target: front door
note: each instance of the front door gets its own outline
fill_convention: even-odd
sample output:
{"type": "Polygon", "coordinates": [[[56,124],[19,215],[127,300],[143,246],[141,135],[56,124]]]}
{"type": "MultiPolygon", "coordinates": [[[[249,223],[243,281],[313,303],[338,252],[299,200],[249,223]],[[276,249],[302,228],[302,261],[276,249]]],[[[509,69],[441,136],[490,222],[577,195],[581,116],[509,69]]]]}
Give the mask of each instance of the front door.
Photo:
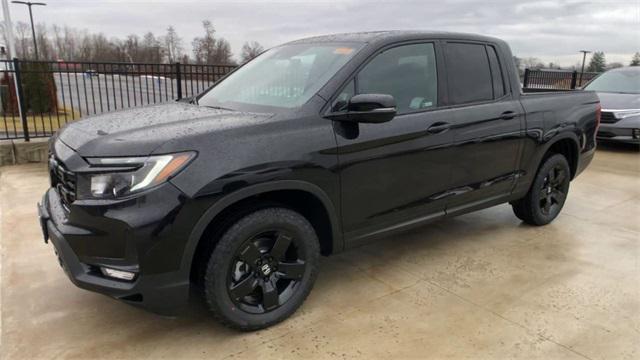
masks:
{"type": "Polygon", "coordinates": [[[340,169],[343,224],[346,242],[353,244],[375,235],[382,235],[392,230],[417,224],[444,215],[445,201],[444,194],[450,179],[452,133],[447,128],[452,111],[438,109],[438,74],[435,43],[415,43],[387,48],[376,55],[363,67],[332,104],[333,108],[340,107],[354,94],[374,93],[394,95],[398,115],[390,122],[379,124],[358,124],[334,122],[337,137],[340,169]]]}

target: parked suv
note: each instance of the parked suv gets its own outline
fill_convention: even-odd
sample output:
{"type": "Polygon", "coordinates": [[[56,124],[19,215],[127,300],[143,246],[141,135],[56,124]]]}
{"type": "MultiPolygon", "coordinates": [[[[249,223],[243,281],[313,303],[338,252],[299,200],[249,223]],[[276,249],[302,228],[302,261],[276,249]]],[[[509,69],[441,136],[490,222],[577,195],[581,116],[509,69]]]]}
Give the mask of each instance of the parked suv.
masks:
{"type": "Polygon", "coordinates": [[[38,206],[45,239],[50,239],[72,283],[159,312],[171,312],[186,302],[190,289],[201,289],[214,315],[225,324],[243,330],[261,329],[291,316],[309,294],[318,273],[318,259],[371,240],[434,221],[511,201],[516,215],[528,224],[543,225],[552,221],[564,206],[570,183],[592,160],[599,114],[599,101],[594,92],[522,94],[508,44],[495,38],[463,34],[420,32],[374,32],[325,36],[295,41],[266,51],[188,103],[183,102],[112,112],[69,124],[50,141],[51,186],[38,206]]]}

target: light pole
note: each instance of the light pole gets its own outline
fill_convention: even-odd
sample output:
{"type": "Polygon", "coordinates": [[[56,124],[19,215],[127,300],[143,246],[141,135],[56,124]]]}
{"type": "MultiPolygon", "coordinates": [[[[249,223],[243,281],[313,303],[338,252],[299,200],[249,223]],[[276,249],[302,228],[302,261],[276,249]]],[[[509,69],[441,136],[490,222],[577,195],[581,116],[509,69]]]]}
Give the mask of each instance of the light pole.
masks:
{"type": "Polygon", "coordinates": [[[579,86],[582,86],[583,77],[586,55],[592,51],[585,50],[581,50],[579,51],[583,53],[582,67],[581,70],[579,86]]]}
{"type": "Polygon", "coordinates": [[[38,60],[38,50],[37,46],[36,35],[34,25],[32,10],[32,6],[36,5],[37,6],[44,6],[48,5],[46,3],[36,2],[13,1],[12,1],[12,3],[19,4],[27,5],[29,10],[30,19],[33,39],[35,56],[35,60],[38,60]]]}

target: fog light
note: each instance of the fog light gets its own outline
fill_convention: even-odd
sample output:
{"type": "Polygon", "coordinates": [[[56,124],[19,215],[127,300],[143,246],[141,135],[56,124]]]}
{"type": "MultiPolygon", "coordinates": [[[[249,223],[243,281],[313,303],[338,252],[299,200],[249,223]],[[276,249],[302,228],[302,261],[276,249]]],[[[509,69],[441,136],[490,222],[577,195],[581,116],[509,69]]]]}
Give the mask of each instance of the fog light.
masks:
{"type": "Polygon", "coordinates": [[[122,280],[130,281],[133,280],[136,274],[132,272],[130,272],[119,270],[104,267],[100,267],[101,271],[105,276],[122,280]]]}
{"type": "Polygon", "coordinates": [[[640,129],[637,128],[632,130],[632,135],[634,139],[639,139],[640,137],[640,129]]]}

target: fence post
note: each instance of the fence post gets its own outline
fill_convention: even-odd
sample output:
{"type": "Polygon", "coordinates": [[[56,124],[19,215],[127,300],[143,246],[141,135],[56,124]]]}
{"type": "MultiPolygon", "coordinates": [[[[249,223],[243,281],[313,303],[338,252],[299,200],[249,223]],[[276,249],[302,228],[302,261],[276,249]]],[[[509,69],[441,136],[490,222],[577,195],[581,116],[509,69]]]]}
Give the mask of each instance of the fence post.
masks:
{"type": "Polygon", "coordinates": [[[571,84],[570,88],[573,89],[577,88],[576,87],[577,77],[577,72],[575,69],[572,73],[571,84]]]}
{"type": "Polygon", "coordinates": [[[19,112],[21,119],[23,130],[23,136],[25,141],[28,142],[30,141],[29,129],[28,126],[25,105],[23,95],[22,82],[20,70],[19,60],[16,58],[13,59],[13,64],[15,75],[15,79],[16,93],[18,102],[19,112]]]}
{"type": "Polygon", "coordinates": [[[523,83],[523,88],[528,88],[529,76],[529,72],[531,71],[527,68],[526,70],[525,68],[523,83]]]}
{"type": "Polygon", "coordinates": [[[182,81],[180,61],[175,63],[176,69],[177,92],[177,100],[183,99],[182,98],[182,81]]]}

